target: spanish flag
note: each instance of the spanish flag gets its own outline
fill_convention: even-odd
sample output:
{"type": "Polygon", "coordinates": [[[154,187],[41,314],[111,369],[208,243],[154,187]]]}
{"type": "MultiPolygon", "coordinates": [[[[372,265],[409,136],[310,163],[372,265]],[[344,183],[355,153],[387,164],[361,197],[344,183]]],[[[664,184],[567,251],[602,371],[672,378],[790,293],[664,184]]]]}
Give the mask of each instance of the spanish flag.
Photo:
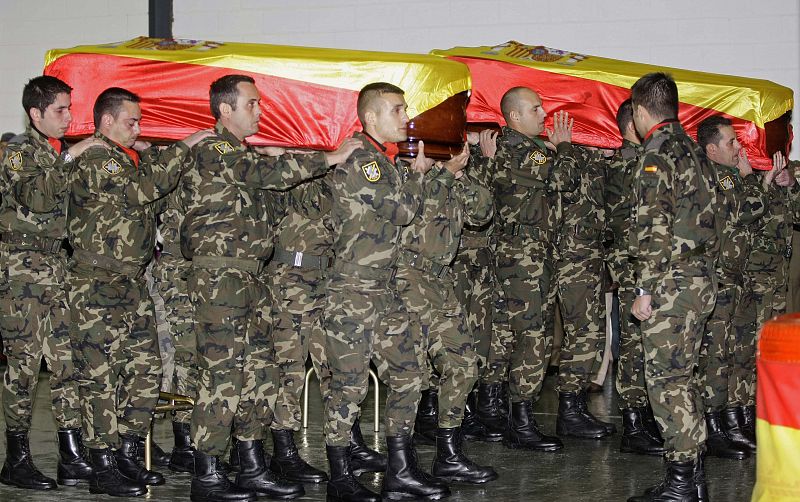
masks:
{"type": "Polygon", "coordinates": [[[757,456],[757,478],[751,501],[756,502],[777,502],[800,501],[800,402],[798,398],[800,394],[800,313],[785,315],[767,322],[761,332],[758,346],[757,365],[757,419],[756,423],[758,443],[757,456]]]}
{"type": "Polygon", "coordinates": [[[178,140],[199,129],[212,127],[214,122],[209,107],[209,85],[218,78],[231,73],[244,74],[253,77],[262,95],[262,113],[259,134],[248,139],[250,143],[332,150],[344,139],[360,128],[356,112],[357,92],[367,84],[379,81],[392,83],[405,91],[409,117],[413,118],[455,95],[470,89],[470,73],[464,64],[429,55],[375,52],[335,49],[140,37],[135,39],[116,43],[50,50],[46,53],[44,74],[60,78],[72,86],[73,121],[68,132],[70,136],[93,134],[92,107],[97,96],[108,87],[123,87],[142,97],[142,137],[178,140]]]}
{"type": "Polygon", "coordinates": [[[731,119],[738,136],[755,168],[771,169],[771,156],[779,147],[785,151],[788,135],[785,123],[773,123],[793,108],[793,92],[789,88],[764,80],[706,73],[630,62],[510,41],[496,46],[460,47],[430,52],[469,65],[473,81],[473,91],[467,111],[467,121],[477,123],[488,122],[505,123],[499,108],[500,100],[505,91],[516,86],[530,87],[539,93],[549,116],[546,126],[551,128],[553,112],[566,109],[575,119],[573,138],[578,143],[605,148],[617,148],[622,142],[615,119],[618,106],[630,96],[630,89],[637,79],[647,73],[661,71],[670,73],[677,82],[680,100],[679,119],[689,134],[695,137],[697,125],[710,115],[721,114],[731,119]],[[768,145],[768,136],[777,138],[774,144],[768,145]]]}

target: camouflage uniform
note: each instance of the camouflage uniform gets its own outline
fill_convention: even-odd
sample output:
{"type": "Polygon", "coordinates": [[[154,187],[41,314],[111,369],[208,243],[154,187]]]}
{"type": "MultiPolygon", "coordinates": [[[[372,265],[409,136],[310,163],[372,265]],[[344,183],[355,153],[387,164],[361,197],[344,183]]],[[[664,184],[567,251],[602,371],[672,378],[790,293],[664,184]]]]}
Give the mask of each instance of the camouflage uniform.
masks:
{"type": "Polygon", "coordinates": [[[94,134],[111,146],[107,149],[100,147],[90,148],[77,161],[72,180],[68,216],[68,232],[74,251],[68,266],[69,296],[72,324],[71,333],[75,359],[82,383],[80,390],[86,446],[95,449],[120,446],[119,435],[134,434],[143,437],[149,432],[153,409],[158,399],[161,369],[153,305],[142,276],[154,250],[156,229],[154,202],[174,188],[180,176],[180,167],[189,149],[182,141],[163,151],[152,149],[144,153],[139,166],[120,148],[98,132],[94,134]]]}
{"type": "MultiPolygon", "coordinates": [[[[170,387],[172,392],[194,398],[197,393],[198,370],[196,353],[197,349],[194,326],[195,321],[186,282],[191,262],[182,257],[180,245],[180,228],[184,216],[180,207],[179,192],[175,190],[162,200],[159,231],[163,240],[163,248],[159,254],[152,272],[158,292],[163,299],[169,333],[175,349],[174,360],[174,370],[170,387]]],[[[173,421],[188,424],[191,420],[191,410],[175,411],[173,421]]]]}
{"type": "Polygon", "coordinates": [[[325,272],[330,263],[330,247],[333,237],[327,217],[331,207],[330,188],[320,179],[315,179],[288,191],[275,194],[284,213],[282,218],[277,219],[275,250],[266,271],[268,282],[274,302],[272,311],[275,354],[280,376],[277,401],[272,429],[300,430],[302,417],[301,398],[304,386],[305,363],[310,351],[320,384],[323,400],[327,395],[330,377],[324,352],[324,331],[322,327],[322,315],[326,294],[324,282],[325,272]]]}
{"type": "Polygon", "coordinates": [[[751,251],[753,225],[764,212],[763,191],[758,180],[753,175],[742,180],[738,168],[725,166],[710,161],[717,177],[718,204],[717,213],[723,226],[720,244],[720,256],[717,266],[718,290],[715,307],[707,322],[701,347],[699,366],[700,383],[703,393],[705,412],[719,412],[728,406],[728,391],[734,344],[735,340],[733,325],[734,314],[739,309],[745,283],[744,271],[747,258],[751,251]]]}
{"type": "Polygon", "coordinates": [[[262,270],[273,249],[273,229],[277,210],[268,189],[287,189],[310,177],[323,174],[330,169],[322,153],[299,157],[284,155],[276,158],[258,155],[217,122],[213,135],[201,141],[193,150],[191,166],[185,172],[180,188],[181,203],[185,216],[181,229],[181,248],[184,256],[193,260],[186,283],[195,315],[199,374],[198,394],[192,415],[192,437],[198,451],[210,456],[219,456],[224,453],[233,428],[233,436],[242,441],[263,440],[265,427],[272,422],[277,390],[277,367],[275,363],[271,320],[272,300],[262,270]]]}
{"type": "Polygon", "coordinates": [[[496,255],[498,277],[502,284],[510,323],[514,336],[510,372],[510,396],[514,402],[538,400],[552,344],[552,331],[555,294],[555,264],[558,258],[558,232],[561,219],[561,193],[577,189],[576,161],[571,143],[560,143],[554,157],[539,138],[531,139],[508,127],[503,127],[503,135],[499,138],[494,163],[495,226],[498,231],[498,241],[496,255]]]}
{"type": "Polygon", "coordinates": [[[53,410],[58,428],[78,428],[80,424],[80,410],[69,333],[69,313],[67,307],[65,285],[65,254],[62,249],[62,240],[66,234],[66,217],[65,192],[70,163],[65,163],[58,153],[39,132],[29,126],[24,134],[13,139],[8,145],[2,160],[2,204],[0,210],[0,262],[3,270],[0,279],[0,328],[2,332],[4,352],[8,362],[3,381],[3,412],[8,431],[28,431],[31,426],[32,401],[35,397],[41,361],[43,355],[51,373],[49,380],[53,410]]]}
{"type": "Polygon", "coordinates": [[[645,140],[643,156],[636,174],[637,205],[632,230],[631,252],[637,257],[636,268],[638,285],[651,293],[652,316],[641,324],[648,396],[665,442],[665,459],[670,462],[683,462],[696,459],[706,436],[697,383],[693,375],[698,359],[702,333],[715,301],[716,293],[715,263],[718,252],[718,231],[715,219],[716,196],[714,174],[699,146],[687,136],[678,122],[661,123],[645,140]]]}
{"type": "Polygon", "coordinates": [[[331,269],[323,321],[326,332],[326,350],[331,372],[330,394],[325,407],[325,435],[328,446],[348,446],[352,426],[367,392],[369,361],[374,358],[380,377],[389,386],[385,410],[386,437],[410,435],[413,429],[423,376],[418,359],[419,346],[415,344],[410,332],[408,312],[397,292],[394,274],[399,252],[397,244],[402,226],[411,223],[421,203],[422,175],[409,171],[406,165],[396,165],[362,133],[354,136],[363,140],[364,148],[356,149],[347,160],[336,168],[328,180],[334,200],[331,217],[335,238],[332,248],[337,259],[331,269]]]}
{"type": "Polygon", "coordinates": [[[445,167],[433,167],[426,175],[423,196],[423,205],[414,221],[402,230],[400,241],[401,248],[397,271],[397,288],[410,314],[412,335],[423,348],[421,367],[435,369],[437,375],[432,379],[430,387],[439,389],[439,428],[461,427],[464,404],[477,378],[477,357],[463,308],[455,295],[454,280],[450,266],[455,256],[464,223],[479,225],[487,223],[492,215],[492,205],[489,191],[473,181],[465,173],[458,181],[445,167]]]}
{"type": "Polygon", "coordinates": [[[620,308],[619,337],[619,356],[616,375],[616,386],[620,399],[620,409],[639,408],[648,405],[644,374],[644,363],[640,323],[630,312],[635,296],[633,290],[636,284],[632,259],[629,247],[631,240],[630,231],[632,211],[635,205],[634,174],[637,169],[643,147],[628,140],[623,140],[622,146],[609,161],[607,167],[606,200],[606,211],[609,230],[613,236],[608,262],[613,280],[619,283],[618,295],[620,308]]]}
{"type": "Polygon", "coordinates": [[[559,233],[562,237],[559,243],[559,259],[556,266],[557,288],[564,331],[564,336],[560,352],[559,375],[556,390],[560,392],[581,392],[589,383],[599,366],[605,341],[604,323],[601,319],[601,275],[603,271],[603,260],[601,250],[601,240],[605,218],[604,193],[604,172],[599,153],[579,147],[574,147],[579,164],[580,189],[562,195],[562,220],[559,233]]]}

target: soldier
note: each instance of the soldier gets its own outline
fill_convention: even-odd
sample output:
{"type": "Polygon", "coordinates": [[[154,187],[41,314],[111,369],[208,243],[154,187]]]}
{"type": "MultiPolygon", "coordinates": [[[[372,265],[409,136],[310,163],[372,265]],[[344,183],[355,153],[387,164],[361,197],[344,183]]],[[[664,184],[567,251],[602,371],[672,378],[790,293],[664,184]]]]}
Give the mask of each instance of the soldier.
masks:
{"type": "Polygon", "coordinates": [[[69,333],[69,314],[67,309],[65,272],[66,254],[62,247],[62,240],[66,235],[66,197],[67,179],[73,160],[98,141],[90,138],[68,148],[62,139],[70,123],[71,87],[52,76],[40,76],[30,80],[23,89],[23,107],[30,121],[24,133],[11,140],[2,158],[0,221],[0,259],[5,280],[0,286],[0,320],[7,363],[2,392],[7,444],[6,457],[0,476],[0,482],[18,487],[43,490],[56,488],[56,482],[38,471],[32,460],[29,446],[32,406],[35,397],[41,361],[43,356],[51,373],[49,380],[53,410],[58,429],[59,458],[57,472],[57,483],[72,486],[91,477],[91,468],[82,456],[78,383],[75,377],[69,333]]]}
{"type": "MultiPolygon", "coordinates": [[[[275,355],[279,373],[278,395],[271,430],[275,449],[272,461],[272,470],[291,480],[306,482],[327,481],[327,475],[304,462],[299,456],[292,437],[293,431],[300,430],[302,414],[300,401],[305,381],[305,363],[310,351],[319,381],[322,396],[325,401],[329,393],[330,373],[326,356],[322,315],[326,295],[324,279],[332,260],[330,248],[334,236],[329,217],[332,201],[330,189],[322,177],[302,184],[289,191],[274,193],[283,214],[276,219],[274,252],[266,271],[273,300],[273,311],[275,355]]],[[[357,418],[350,433],[351,466],[356,476],[366,472],[383,472],[386,468],[386,458],[366,445],[360,429],[360,423],[357,418]]]]}
{"type": "MultiPolygon", "coordinates": [[[[751,251],[753,230],[766,208],[767,203],[760,181],[752,174],[753,170],[737,138],[730,120],[717,114],[703,120],[698,127],[698,143],[704,150],[717,176],[718,206],[717,212],[723,223],[719,260],[717,266],[718,289],[716,304],[706,327],[701,347],[699,373],[703,399],[707,432],[706,448],[709,455],[740,460],[749,457],[755,446],[741,431],[738,406],[728,406],[728,391],[733,350],[736,340],[733,324],[734,315],[740,308],[745,286],[750,287],[743,274],[751,251]]],[[[777,171],[773,170],[765,174],[765,181],[770,184],[777,171]]]]}
{"type": "Polygon", "coordinates": [[[693,375],[698,358],[703,329],[714,305],[716,294],[715,262],[717,258],[719,230],[715,218],[716,199],[714,174],[699,146],[686,134],[678,121],[678,91],[674,79],[663,73],[650,73],[641,78],[633,85],[631,97],[636,130],[644,140],[644,152],[636,174],[637,205],[631,231],[637,284],[632,312],[641,323],[648,395],[665,442],[666,477],[661,484],[630,501],[707,499],[702,453],[706,434],[698,404],[698,387],[693,375]]]}
{"type": "Polygon", "coordinates": [[[149,149],[139,152],[132,147],[146,146],[136,142],[140,129],[141,111],[138,96],[122,88],[110,88],[102,92],[94,104],[95,137],[105,146],[91,148],[76,163],[71,182],[67,226],[73,254],[68,266],[72,323],[71,332],[74,354],[81,381],[81,401],[84,429],[94,471],[89,491],[120,496],[136,496],[146,493],[146,485],[164,484],[164,478],[158,473],[146,470],[137,462],[138,443],[149,431],[160,382],[160,362],[152,303],[142,276],[153,255],[156,226],[153,202],[167,194],[178,181],[181,165],[190,147],[209,132],[200,131],[164,150],[149,149]]]}
{"type": "Polygon", "coordinates": [[[551,451],[560,449],[564,446],[558,437],[548,436],[540,431],[533,415],[533,403],[539,397],[552,342],[553,307],[555,299],[555,262],[557,255],[558,224],[561,218],[561,192],[576,190],[578,178],[574,175],[577,161],[571,144],[572,122],[566,113],[558,113],[555,118],[555,129],[548,132],[551,143],[558,149],[553,155],[538,136],[544,131],[545,110],[537,93],[528,88],[516,87],[506,92],[501,101],[501,109],[507,123],[498,142],[494,163],[495,224],[497,231],[497,273],[503,288],[514,342],[511,354],[510,384],[511,413],[503,442],[507,447],[551,451]]]}
{"type": "Polygon", "coordinates": [[[191,420],[195,452],[191,496],[193,500],[254,500],[257,493],[280,498],[296,498],[304,493],[302,485],[278,479],[267,467],[262,442],[266,426],[271,423],[277,392],[277,375],[271,329],[272,301],[262,272],[273,245],[273,229],[276,210],[267,189],[288,189],[306,179],[324,174],[335,164],[345,159],[356,146],[356,142],[346,141],[337,151],[296,157],[290,154],[273,157],[259,155],[269,151],[264,148],[253,149],[243,141],[258,132],[261,100],[253,79],[243,75],[227,75],[213,82],[210,89],[210,109],[217,122],[212,136],[198,144],[181,183],[181,203],[185,216],[181,229],[181,248],[184,256],[192,260],[187,282],[196,323],[199,376],[198,393],[191,420]],[[234,486],[219,469],[218,458],[225,450],[232,432],[234,440],[230,454],[238,460],[239,470],[234,486]]]}
{"type": "Polygon", "coordinates": [[[618,294],[620,305],[619,355],[615,382],[620,401],[620,406],[623,422],[623,430],[620,447],[620,452],[654,455],[664,454],[663,442],[652,414],[644,379],[644,359],[639,321],[630,315],[634,296],[633,289],[635,285],[630,247],[631,237],[630,233],[631,213],[635,205],[634,178],[642,152],[641,141],[634,127],[631,100],[627,99],[619,106],[616,118],[623,143],[607,164],[606,203],[606,214],[611,241],[608,262],[613,281],[619,284],[618,294]]]}
{"type": "Polygon", "coordinates": [[[423,472],[416,464],[416,455],[411,438],[423,375],[417,354],[418,348],[410,334],[408,314],[396,290],[395,269],[399,253],[398,240],[402,227],[411,223],[420,206],[424,173],[432,163],[419,154],[411,171],[405,164],[395,160],[398,150],[395,142],[406,140],[408,118],[402,90],[387,82],[366,85],[359,93],[357,110],[364,132],[354,135],[363,144],[328,178],[334,202],[331,214],[335,237],[332,248],[336,258],[330,274],[324,317],[328,358],[331,374],[330,393],[325,405],[325,437],[331,476],[327,489],[329,499],[340,501],[378,501],[379,497],[361,485],[350,470],[350,431],[368,387],[369,361],[374,358],[380,375],[389,386],[385,410],[388,465],[383,481],[382,496],[393,500],[418,497],[441,498],[450,494],[446,485],[423,472]]]}

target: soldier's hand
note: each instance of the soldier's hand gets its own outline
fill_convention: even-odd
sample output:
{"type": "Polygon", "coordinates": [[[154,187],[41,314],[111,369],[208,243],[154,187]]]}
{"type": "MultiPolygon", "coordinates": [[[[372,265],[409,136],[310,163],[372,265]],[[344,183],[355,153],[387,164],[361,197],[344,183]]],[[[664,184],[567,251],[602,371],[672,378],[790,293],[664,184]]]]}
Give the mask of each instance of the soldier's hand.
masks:
{"type": "Polygon", "coordinates": [[[424,143],[421,139],[418,144],[418,153],[411,167],[412,170],[419,173],[424,174],[428,172],[434,164],[433,160],[426,157],[424,151],[424,143]]]}
{"type": "Polygon", "coordinates": [[[469,145],[474,146],[479,144],[480,142],[480,138],[479,133],[475,132],[467,132],[466,136],[467,142],[469,145]]]}
{"type": "Polygon", "coordinates": [[[488,129],[484,129],[479,134],[480,141],[479,141],[482,153],[484,157],[490,158],[494,158],[497,150],[496,140],[499,132],[488,129]]]}
{"type": "Polygon", "coordinates": [[[364,147],[362,141],[356,138],[346,138],[334,152],[325,152],[325,157],[329,165],[332,166],[346,161],[355,149],[364,147]]]}
{"type": "Polygon", "coordinates": [[[737,166],[740,172],[743,177],[747,176],[753,173],[753,169],[746,152],[743,147],[740,152],[739,159],[737,166]]]}
{"type": "Polygon", "coordinates": [[[632,309],[632,313],[635,317],[641,321],[647,320],[651,317],[652,313],[651,299],[651,295],[644,295],[640,296],[637,296],[633,304],[632,309]]]}
{"type": "Polygon", "coordinates": [[[146,141],[136,140],[133,146],[133,149],[139,152],[146,150],[152,146],[152,143],[146,141]]]}
{"type": "Polygon", "coordinates": [[[183,139],[182,141],[189,147],[191,148],[202,140],[214,134],[214,131],[211,129],[202,129],[204,130],[199,130],[183,139]]]}
{"type": "Polygon", "coordinates": [[[570,117],[568,112],[561,110],[554,115],[554,125],[553,129],[546,129],[549,140],[556,146],[564,142],[571,143],[574,119],[570,117]]]}
{"type": "Polygon", "coordinates": [[[773,156],[773,165],[778,171],[774,178],[776,184],[782,187],[792,187],[795,183],[795,179],[793,175],[789,170],[785,169],[787,165],[786,157],[784,156],[782,152],[778,151],[773,156]]]}
{"type": "Polygon", "coordinates": [[[271,146],[260,146],[256,147],[254,146],[253,148],[258,154],[263,155],[274,157],[280,156],[286,153],[286,149],[281,147],[271,146]]]}
{"type": "Polygon", "coordinates": [[[454,156],[450,159],[444,163],[444,168],[458,177],[461,177],[457,174],[461,173],[466,166],[469,160],[469,152],[467,144],[464,144],[460,153],[454,156]]]}
{"type": "Polygon", "coordinates": [[[93,137],[89,137],[71,146],[68,150],[69,155],[76,159],[79,156],[88,149],[94,147],[102,147],[108,149],[109,145],[99,138],[93,137]]]}

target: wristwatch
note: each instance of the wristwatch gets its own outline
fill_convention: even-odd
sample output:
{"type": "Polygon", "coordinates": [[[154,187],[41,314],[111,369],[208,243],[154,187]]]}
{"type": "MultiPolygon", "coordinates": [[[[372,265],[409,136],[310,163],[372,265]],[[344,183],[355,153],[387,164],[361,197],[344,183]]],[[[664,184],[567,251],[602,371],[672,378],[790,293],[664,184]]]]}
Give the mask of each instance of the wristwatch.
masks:
{"type": "Polygon", "coordinates": [[[637,297],[641,296],[650,295],[651,293],[647,290],[643,288],[637,287],[635,289],[634,287],[634,292],[637,297]]]}

